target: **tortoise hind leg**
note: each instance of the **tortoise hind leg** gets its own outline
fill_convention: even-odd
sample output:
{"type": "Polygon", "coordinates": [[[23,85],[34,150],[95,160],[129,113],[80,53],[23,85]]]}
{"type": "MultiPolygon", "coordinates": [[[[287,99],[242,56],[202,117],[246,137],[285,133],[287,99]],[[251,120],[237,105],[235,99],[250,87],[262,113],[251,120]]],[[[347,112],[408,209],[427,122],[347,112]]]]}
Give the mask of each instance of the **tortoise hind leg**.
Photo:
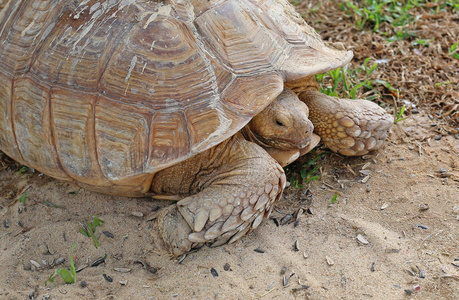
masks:
{"type": "Polygon", "coordinates": [[[357,156],[366,154],[370,151],[381,148],[387,136],[388,129],[390,128],[394,121],[393,117],[375,103],[367,100],[358,100],[340,99],[328,96],[316,91],[306,91],[301,93],[297,96],[308,106],[310,112],[309,117],[313,124],[316,132],[328,148],[338,153],[349,156],[357,156]]]}
{"type": "Polygon", "coordinates": [[[153,188],[157,193],[164,183],[175,177],[183,175],[188,166],[199,166],[197,174],[184,176],[194,180],[186,183],[190,188],[191,195],[173,205],[165,208],[159,213],[155,226],[161,240],[161,245],[167,249],[170,254],[177,256],[204,245],[215,246],[234,242],[257,227],[272,211],[273,203],[279,199],[286,181],[283,169],[262,148],[255,144],[247,141],[238,135],[211,149],[185,162],[185,166],[179,164],[159,173],[155,178],[159,178],[160,182],[154,182],[153,188]]]}

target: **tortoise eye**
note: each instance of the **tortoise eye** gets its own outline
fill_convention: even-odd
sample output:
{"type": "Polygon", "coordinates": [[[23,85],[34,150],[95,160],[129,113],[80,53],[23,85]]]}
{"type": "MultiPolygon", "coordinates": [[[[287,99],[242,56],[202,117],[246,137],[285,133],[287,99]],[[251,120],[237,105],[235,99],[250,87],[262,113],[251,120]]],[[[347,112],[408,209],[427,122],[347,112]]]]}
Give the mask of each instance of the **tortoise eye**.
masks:
{"type": "Polygon", "coordinates": [[[284,123],[278,120],[276,120],[276,124],[279,126],[285,126],[284,123]]]}

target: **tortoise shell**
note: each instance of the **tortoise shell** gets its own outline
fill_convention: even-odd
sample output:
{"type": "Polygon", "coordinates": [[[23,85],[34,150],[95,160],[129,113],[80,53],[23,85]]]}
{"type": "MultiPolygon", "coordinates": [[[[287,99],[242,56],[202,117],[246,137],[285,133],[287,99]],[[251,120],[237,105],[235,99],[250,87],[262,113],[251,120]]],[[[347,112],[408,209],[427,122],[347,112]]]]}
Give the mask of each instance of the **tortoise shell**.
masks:
{"type": "Polygon", "coordinates": [[[15,0],[9,2],[0,13],[0,149],[17,161],[58,179],[76,182],[91,189],[111,193],[140,195],[148,190],[154,173],[212,147],[236,133],[282,92],[284,83],[341,66],[350,60],[352,53],[326,47],[314,30],[310,28],[285,0],[185,0],[163,1],[107,0],[15,0]]]}

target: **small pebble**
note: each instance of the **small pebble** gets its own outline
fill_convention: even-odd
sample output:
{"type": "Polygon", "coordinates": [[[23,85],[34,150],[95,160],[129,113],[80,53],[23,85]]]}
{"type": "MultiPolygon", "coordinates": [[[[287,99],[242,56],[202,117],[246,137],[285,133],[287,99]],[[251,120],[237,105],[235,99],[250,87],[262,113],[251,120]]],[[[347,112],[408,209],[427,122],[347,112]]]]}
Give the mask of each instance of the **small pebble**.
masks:
{"type": "Polygon", "coordinates": [[[260,248],[258,248],[254,249],[255,252],[260,253],[265,253],[265,250],[264,250],[260,248]]]}
{"type": "Polygon", "coordinates": [[[330,266],[334,265],[334,261],[329,257],[327,256],[325,257],[328,265],[330,266]]]}
{"type": "Polygon", "coordinates": [[[283,287],[286,287],[288,284],[288,277],[284,275],[282,279],[282,283],[283,287]]]}
{"type": "Polygon", "coordinates": [[[411,269],[415,274],[419,273],[420,270],[419,269],[417,266],[411,266],[411,269]]]}
{"type": "Polygon", "coordinates": [[[414,292],[410,289],[406,289],[404,290],[407,295],[410,295],[414,292]]]}
{"type": "Polygon", "coordinates": [[[440,141],[442,139],[442,135],[438,135],[433,138],[437,141],[440,141]]]}
{"type": "Polygon", "coordinates": [[[381,207],[380,209],[382,210],[386,209],[389,205],[389,203],[384,203],[381,207]]]}
{"type": "Polygon", "coordinates": [[[439,171],[440,174],[442,174],[447,172],[447,169],[445,168],[441,168],[439,171]]]}
{"type": "Polygon", "coordinates": [[[306,250],[303,252],[303,256],[306,260],[309,256],[306,250]]]}
{"type": "Polygon", "coordinates": [[[128,281],[126,280],[120,280],[119,283],[124,286],[128,284],[128,281]]]}
{"type": "Polygon", "coordinates": [[[296,220],[294,223],[294,227],[296,227],[300,224],[300,220],[296,220]]]}
{"type": "Polygon", "coordinates": [[[371,171],[369,170],[360,170],[359,173],[364,176],[369,176],[371,173],[371,171]]]}
{"type": "Polygon", "coordinates": [[[65,260],[65,258],[63,257],[61,257],[59,258],[55,261],[56,266],[57,265],[62,264],[65,260]]]}
{"type": "Polygon", "coordinates": [[[5,228],[9,228],[10,226],[8,224],[7,220],[4,220],[3,223],[3,225],[5,228]]]}
{"type": "Polygon", "coordinates": [[[114,268],[114,271],[122,273],[128,273],[132,270],[129,268],[114,268]]]}
{"type": "Polygon", "coordinates": [[[370,176],[369,175],[365,177],[360,181],[363,183],[365,183],[369,180],[370,176]]]}
{"type": "Polygon", "coordinates": [[[144,213],[135,211],[130,214],[136,217],[143,217],[143,214],[144,213]]]}
{"type": "Polygon", "coordinates": [[[103,231],[103,234],[108,237],[110,238],[114,238],[114,236],[111,232],[107,231],[103,231]]]}
{"type": "Polygon", "coordinates": [[[105,262],[105,259],[102,257],[97,258],[95,261],[92,262],[91,267],[96,267],[101,264],[105,262]]]}
{"type": "Polygon", "coordinates": [[[80,287],[84,288],[88,286],[87,285],[86,281],[81,281],[80,283],[80,287]]]}
{"type": "Polygon", "coordinates": [[[218,277],[219,275],[217,271],[215,270],[217,269],[211,268],[210,271],[213,276],[214,277],[218,277]]]}
{"type": "Polygon", "coordinates": [[[104,279],[109,282],[111,282],[109,283],[113,282],[113,280],[109,275],[103,274],[104,279]]]}
{"type": "Polygon", "coordinates": [[[30,263],[37,268],[40,268],[41,267],[39,263],[33,260],[30,260],[30,263]]]}
{"type": "Polygon", "coordinates": [[[370,271],[373,272],[375,271],[375,267],[376,263],[374,262],[371,263],[370,271]]]}
{"type": "Polygon", "coordinates": [[[366,237],[364,237],[360,234],[358,234],[357,239],[359,242],[365,245],[369,244],[369,242],[364,238],[366,237]]]}
{"type": "Polygon", "coordinates": [[[285,267],[284,265],[281,269],[280,274],[283,275],[286,273],[287,269],[286,265],[285,267]]]}
{"type": "Polygon", "coordinates": [[[158,211],[160,208],[160,206],[156,205],[152,207],[151,210],[153,212],[158,211]]]}
{"type": "Polygon", "coordinates": [[[426,230],[430,229],[426,226],[421,224],[419,224],[416,226],[422,229],[426,230]]]}
{"type": "Polygon", "coordinates": [[[294,288],[293,287],[292,292],[296,292],[307,289],[310,287],[307,285],[302,285],[298,288],[294,288]]]}
{"type": "Polygon", "coordinates": [[[293,216],[292,214],[289,214],[285,215],[285,216],[281,218],[280,223],[280,225],[285,225],[289,223],[293,220],[293,216]]]}
{"type": "Polygon", "coordinates": [[[388,253],[396,253],[400,252],[400,249],[397,249],[394,248],[390,249],[385,249],[385,252],[388,253]]]}
{"type": "Polygon", "coordinates": [[[27,271],[31,271],[32,267],[31,263],[29,262],[24,265],[24,270],[27,271]]]}
{"type": "Polygon", "coordinates": [[[442,173],[440,174],[440,178],[448,178],[452,175],[450,173],[446,172],[447,173],[442,173]]]}
{"type": "Polygon", "coordinates": [[[425,272],[423,269],[421,272],[420,270],[419,277],[421,278],[425,278],[425,272]]]}
{"type": "Polygon", "coordinates": [[[425,211],[429,209],[429,205],[426,203],[422,204],[419,204],[419,210],[421,211],[425,211]]]}
{"type": "Polygon", "coordinates": [[[295,240],[293,249],[296,253],[297,252],[301,249],[299,249],[299,244],[298,240],[295,240]]]}
{"type": "Polygon", "coordinates": [[[230,265],[229,263],[225,263],[224,268],[222,268],[226,271],[230,271],[231,270],[230,265]]]}
{"type": "Polygon", "coordinates": [[[43,244],[39,246],[39,251],[40,249],[41,254],[45,255],[49,255],[52,253],[50,253],[48,248],[47,245],[43,244]]]}

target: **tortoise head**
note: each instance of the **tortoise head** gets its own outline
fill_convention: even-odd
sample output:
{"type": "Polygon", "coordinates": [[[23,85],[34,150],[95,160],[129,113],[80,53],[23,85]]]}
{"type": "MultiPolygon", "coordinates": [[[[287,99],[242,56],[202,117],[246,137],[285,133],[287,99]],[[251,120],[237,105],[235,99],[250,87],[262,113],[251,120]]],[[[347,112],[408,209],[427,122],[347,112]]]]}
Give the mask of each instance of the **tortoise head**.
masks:
{"type": "Polygon", "coordinates": [[[312,122],[308,119],[309,113],[308,107],[299,99],[295,93],[290,90],[285,89],[272,103],[261,112],[252,118],[252,119],[242,131],[245,137],[265,148],[274,148],[284,150],[300,149],[308,146],[311,139],[314,128],[312,122]]]}

